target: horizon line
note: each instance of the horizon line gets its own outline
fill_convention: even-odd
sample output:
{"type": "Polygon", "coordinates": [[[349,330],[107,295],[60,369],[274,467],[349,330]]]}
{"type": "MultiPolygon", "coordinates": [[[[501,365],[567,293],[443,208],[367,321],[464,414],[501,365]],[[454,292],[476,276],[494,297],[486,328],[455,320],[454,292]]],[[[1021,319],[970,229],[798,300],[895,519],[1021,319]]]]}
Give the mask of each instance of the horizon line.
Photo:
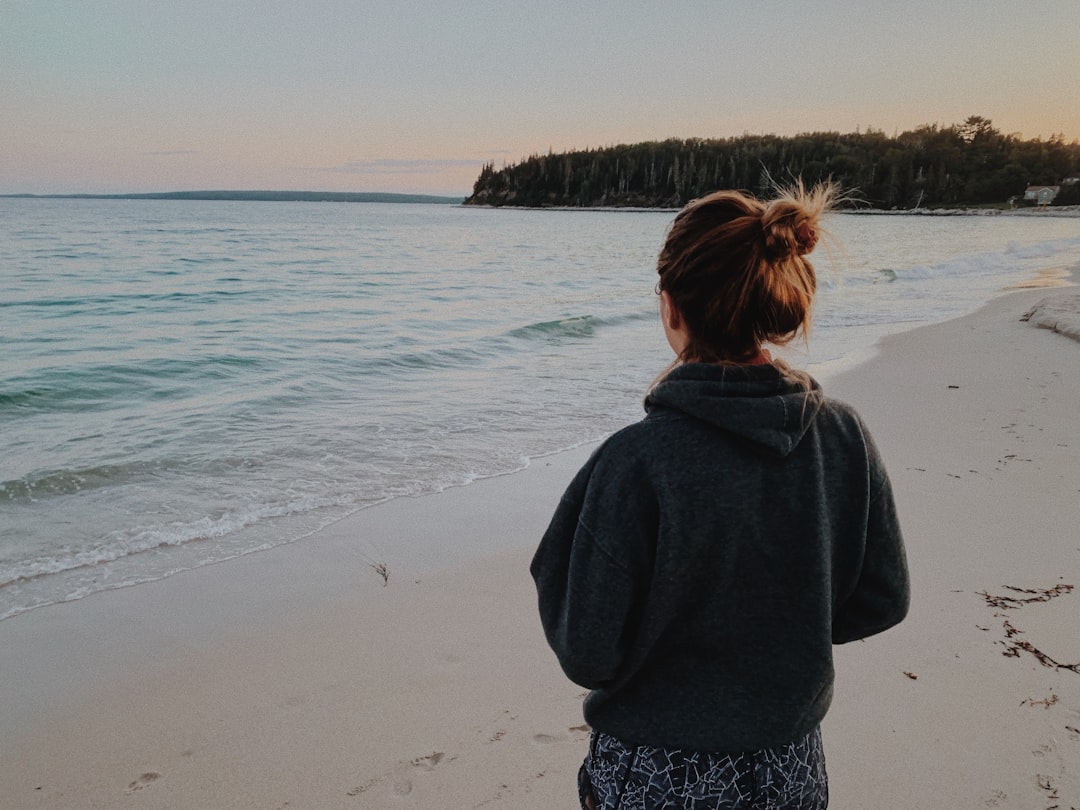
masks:
{"type": "Polygon", "coordinates": [[[205,189],[185,191],[97,193],[93,192],[53,193],[0,193],[0,198],[43,199],[136,199],[226,201],[331,201],[335,202],[422,201],[448,203],[463,202],[469,194],[452,195],[405,192],[352,192],[309,190],[236,189],[205,189]]]}

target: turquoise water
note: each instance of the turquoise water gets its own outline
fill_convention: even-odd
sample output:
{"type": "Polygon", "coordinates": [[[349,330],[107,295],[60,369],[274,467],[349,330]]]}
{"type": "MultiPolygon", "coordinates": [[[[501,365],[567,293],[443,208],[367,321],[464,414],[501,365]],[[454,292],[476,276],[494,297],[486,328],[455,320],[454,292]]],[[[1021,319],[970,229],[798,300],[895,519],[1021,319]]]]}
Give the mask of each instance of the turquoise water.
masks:
{"type": "MultiPolygon", "coordinates": [[[[423,494],[523,468],[532,458],[595,439],[639,416],[641,394],[669,358],[656,318],[654,262],[671,212],[519,211],[416,205],[0,199],[0,341],[0,616],[213,562],[298,539],[360,508],[399,496],[423,494]]],[[[1007,217],[841,217],[831,222],[839,247],[815,255],[823,284],[810,349],[794,351],[792,360],[824,376],[867,355],[880,335],[968,312],[1011,285],[1080,263],[1080,220],[1007,217]]]]}

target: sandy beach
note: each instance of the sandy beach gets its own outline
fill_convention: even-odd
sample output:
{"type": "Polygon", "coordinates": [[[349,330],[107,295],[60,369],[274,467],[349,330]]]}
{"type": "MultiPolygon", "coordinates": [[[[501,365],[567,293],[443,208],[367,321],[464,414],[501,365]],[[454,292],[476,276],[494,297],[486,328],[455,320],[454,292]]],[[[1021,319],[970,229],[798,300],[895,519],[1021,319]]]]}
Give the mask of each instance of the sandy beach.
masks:
{"type": "MultiPolygon", "coordinates": [[[[588,740],[579,705],[583,690],[564,679],[541,634],[527,561],[564,487],[592,448],[534,460],[527,470],[426,497],[399,499],[361,512],[300,542],[153,582],[31,611],[0,623],[0,806],[14,808],[390,808],[550,810],[575,807],[574,776],[588,740]],[[356,551],[356,538],[377,538],[387,557],[374,561],[356,551]]],[[[1080,344],[1076,339],[1080,300],[1068,289],[1010,291],[973,315],[888,338],[871,361],[825,382],[826,391],[857,406],[879,443],[893,480],[914,578],[912,612],[906,623],[879,637],[838,648],[836,698],[823,727],[834,808],[1080,808],[1080,455],[1080,344]]]]}

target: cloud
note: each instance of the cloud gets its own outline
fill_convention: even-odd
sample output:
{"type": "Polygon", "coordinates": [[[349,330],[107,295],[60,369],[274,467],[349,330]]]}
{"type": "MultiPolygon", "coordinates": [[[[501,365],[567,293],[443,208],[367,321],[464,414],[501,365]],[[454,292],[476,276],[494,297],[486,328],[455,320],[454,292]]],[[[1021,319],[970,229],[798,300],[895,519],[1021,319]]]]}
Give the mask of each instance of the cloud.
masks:
{"type": "Polygon", "coordinates": [[[199,154],[196,150],[170,150],[168,151],[153,151],[141,153],[147,156],[160,157],[179,156],[199,154]]]}
{"type": "Polygon", "coordinates": [[[406,159],[384,158],[372,158],[349,161],[340,166],[315,168],[314,171],[343,174],[407,175],[418,174],[429,174],[464,168],[479,168],[484,161],[476,159],[432,159],[420,158],[406,159]]]}

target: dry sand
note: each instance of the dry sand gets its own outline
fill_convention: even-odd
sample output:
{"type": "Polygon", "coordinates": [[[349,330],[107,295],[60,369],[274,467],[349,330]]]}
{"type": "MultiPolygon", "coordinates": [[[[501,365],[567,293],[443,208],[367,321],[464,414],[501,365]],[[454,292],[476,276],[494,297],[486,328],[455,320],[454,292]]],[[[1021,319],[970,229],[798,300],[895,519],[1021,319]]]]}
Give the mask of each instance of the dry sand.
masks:
{"type": "MultiPolygon", "coordinates": [[[[0,808],[504,808],[544,810],[575,807],[574,776],[588,737],[579,712],[582,690],[565,680],[543,641],[526,564],[562,490],[591,447],[535,461],[527,471],[429,497],[399,500],[363,512],[301,542],[151,583],[39,609],[0,623],[0,808]],[[404,551],[386,557],[387,583],[357,549],[356,538],[379,538],[379,548],[404,551]]],[[[910,619],[881,637],[837,648],[837,694],[824,728],[834,808],[1080,808],[1080,343],[1021,320],[1048,291],[1006,294],[975,315],[890,338],[871,362],[825,383],[827,391],[856,405],[871,427],[891,472],[908,544],[914,591],[910,619]]]]}

